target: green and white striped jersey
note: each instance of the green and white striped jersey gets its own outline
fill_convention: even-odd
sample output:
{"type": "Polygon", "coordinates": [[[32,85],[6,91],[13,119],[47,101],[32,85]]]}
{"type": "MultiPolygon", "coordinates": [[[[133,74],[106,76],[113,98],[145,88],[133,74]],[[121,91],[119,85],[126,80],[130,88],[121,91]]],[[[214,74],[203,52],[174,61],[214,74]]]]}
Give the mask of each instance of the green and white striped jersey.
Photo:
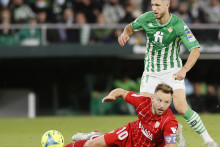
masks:
{"type": "Polygon", "coordinates": [[[160,71],[169,69],[174,68],[181,68],[182,66],[182,61],[179,56],[180,48],[181,43],[183,43],[188,50],[190,51],[195,48],[199,48],[200,47],[198,42],[190,30],[184,22],[178,17],[172,14],[168,22],[162,25],[158,22],[154,15],[152,11],[143,14],[134,21],[131,24],[134,31],[137,31],[143,29],[146,33],[147,37],[147,41],[146,48],[147,48],[145,56],[145,70],[148,72],[160,72],[160,71]]]}

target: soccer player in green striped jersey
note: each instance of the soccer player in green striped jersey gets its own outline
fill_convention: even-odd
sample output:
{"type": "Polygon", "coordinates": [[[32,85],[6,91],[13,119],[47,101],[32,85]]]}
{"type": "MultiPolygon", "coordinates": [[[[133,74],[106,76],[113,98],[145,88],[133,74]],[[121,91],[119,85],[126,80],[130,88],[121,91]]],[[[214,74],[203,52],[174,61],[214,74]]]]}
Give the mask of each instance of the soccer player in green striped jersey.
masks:
{"type": "Polygon", "coordinates": [[[134,31],[143,30],[146,34],[147,39],[145,61],[145,65],[140,88],[140,93],[145,96],[151,97],[153,94],[156,86],[161,83],[165,83],[171,86],[174,90],[173,100],[175,109],[184,117],[191,128],[199,134],[201,135],[207,147],[218,147],[217,143],[211,138],[207,131],[198,114],[189,107],[186,100],[185,88],[184,79],[186,77],[186,73],[193,67],[199,57],[200,53],[199,49],[200,47],[198,42],[190,30],[184,22],[178,17],[170,13],[169,12],[170,0],[151,0],[152,11],[144,13],[131,23],[126,26],[122,34],[119,36],[118,41],[121,46],[124,46],[130,38],[134,31]],[[190,53],[185,65],[182,65],[182,62],[179,56],[180,46],[183,43],[190,53]]]}

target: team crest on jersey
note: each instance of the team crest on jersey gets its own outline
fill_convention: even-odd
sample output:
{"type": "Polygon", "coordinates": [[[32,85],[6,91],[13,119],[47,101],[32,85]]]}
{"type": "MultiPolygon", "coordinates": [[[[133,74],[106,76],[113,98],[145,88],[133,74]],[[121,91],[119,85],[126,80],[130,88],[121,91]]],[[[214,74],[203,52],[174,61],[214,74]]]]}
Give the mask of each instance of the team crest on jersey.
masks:
{"type": "Polygon", "coordinates": [[[171,137],[167,137],[166,140],[166,142],[170,143],[171,141],[171,137]]]}
{"type": "Polygon", "coordinates": [[[151,23],[148,24],[149,27],[153,27],[153,24],[151,23]]]}
{"type": "Polygon", "coordinates": [[[173,30],[173,28],[171,27],[168,28],[169,33],[171,33],[173,30]]]}
{"type": "Polygon", "coordinates": [[[160,125],[161,124],[157,121],[154,126],[154,128],[158,128],[160,125]]]}
{"type": "Polygon", "coordinates": [[[176,144],[176,135],[170,134],[172,135],[166,136],[165,137],[165,143],[168,144],[176,144]]]}

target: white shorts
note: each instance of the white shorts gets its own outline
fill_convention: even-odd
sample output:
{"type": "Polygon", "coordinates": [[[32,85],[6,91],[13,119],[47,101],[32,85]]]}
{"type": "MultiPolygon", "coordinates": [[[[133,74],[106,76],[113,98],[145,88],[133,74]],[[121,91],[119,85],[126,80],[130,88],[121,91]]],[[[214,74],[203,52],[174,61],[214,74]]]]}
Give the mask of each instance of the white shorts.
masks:
{"type": "Polygon", "coordinates": [[[185,85],[184,80],[178,81],[180,80],[176,80],[172,77],[181,69],[179,68],[176,68],[172,69],[166,70],[159,72],[151,73],[144,71],[142,77],[141,81],[140,92],[147,92],[153,94],[154,94],[155,89],[157,85],[163,83],[167,84],[173,88],[173,90],[180,89],[184,89],[185,91],[185,85]]]}

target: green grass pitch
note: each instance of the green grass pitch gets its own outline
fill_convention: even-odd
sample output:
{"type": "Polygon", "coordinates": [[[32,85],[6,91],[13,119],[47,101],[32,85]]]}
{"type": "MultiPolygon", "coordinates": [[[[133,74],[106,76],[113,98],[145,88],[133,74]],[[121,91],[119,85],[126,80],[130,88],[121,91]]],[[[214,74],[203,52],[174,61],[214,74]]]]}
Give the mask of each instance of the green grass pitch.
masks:
{"type": "MultiPolygon", "coordinates": [[[[40,147],[40,141],[42,136],[46,131],[51,130],[57,130],[61,132],[64,136],[65,144],[71,142],[72,135],[78,132],[89,132],[95,130],[99,130],[103,133],[111,131],[116,128],[121,127],[129,122],[136,120],[138,116],[125,116],[122,115],[118,116],[78,116],[56,117],[38,117],[34,119],[22,118],[0,118],[0,147],[40,147]]],[[[201,117],[206,127],[210,134],[217,142],[220,146],[220,114],[202,114],[201,117]]],[[[184,128],[183,133],[185,138],[187,142],[187,147],[203,147],[204,145],[201,137],[197,134],[190,128],[182,117],[178,115],[176,115],[177,120],[182,124],[184,128]]]]}

